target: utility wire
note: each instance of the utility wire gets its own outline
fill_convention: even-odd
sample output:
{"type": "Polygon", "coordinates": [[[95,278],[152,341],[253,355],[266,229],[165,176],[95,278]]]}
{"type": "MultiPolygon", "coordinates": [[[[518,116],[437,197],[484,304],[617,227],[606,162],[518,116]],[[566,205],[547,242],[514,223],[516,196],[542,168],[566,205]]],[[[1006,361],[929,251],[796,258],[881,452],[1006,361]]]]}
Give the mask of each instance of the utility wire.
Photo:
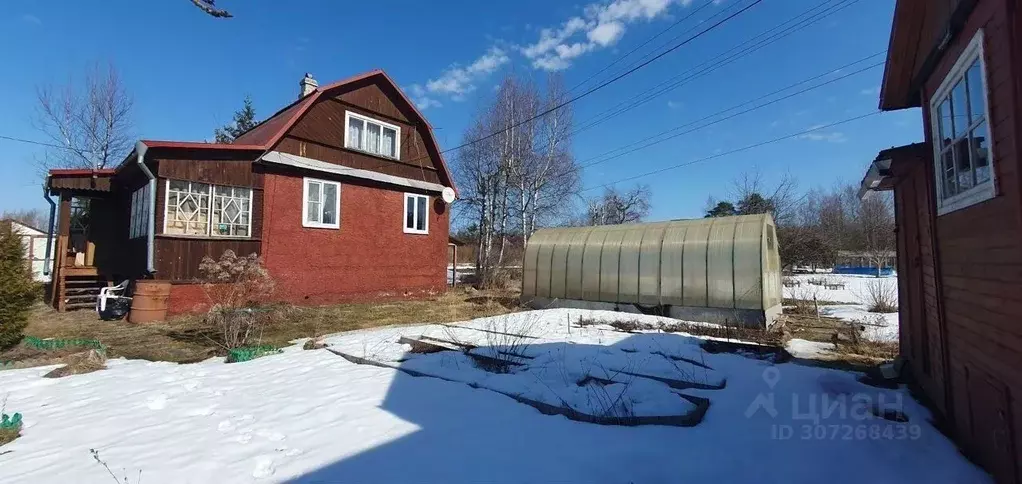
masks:
{"type": "MultiPolygon", "coordinates": [[[[832,10],[819,12],[814,16],[807,18],[779,33],[762,40],[758,44],[749,46],[745,50],[729,55],[728,54],[785,25],[796,18],[790,19],[766,31],[683,73],[666,80],[639,94],[583,121],[582,125],[572,131],[573,135],[593,128],[613,118],[643,105],[662,95],[675,89],[693,80],[704,76],[735,61],[815,23],[855,3],[860,0],[841,0],[847,3],[831,5],[832,10]]],[[[814,9],[810,9],[799,16],[803,16],[814,9]]]]}
{"type": "Polygon", "coordinates": [[[777,103],[850,77],[857,75],[883,65],[883,62],[879,62],[824,82],[751,107],[699,126],[641,146],[634,150],[630,150],[599,161],[593,161],[615,152],[649,141],[739,108],[755,101],[760,100],[827,75],[817,76],[797,83],[763,96],[757,99],[733,106],[729,108],[674,128],[669,129],[632,143],[584,160],[579,169],[603,163],[637,150],[646,148],[663,142],[719,123],[777,103]]]}
{"type": "Polygon", "coordinates": [[[577,165],[551,175],[552,179],[578,172],[585,168],[616,159],[626,155],[705,128],[739,116],[805,93],[870,70],[883,65],[882,61],[843,75],[760,104],[692,128],[679,133],[674,133],[677,131],[771,97],[797,87],[836,73],[841,70],[861,63],[886,53],[885,50],[829,70],[824,73],[799,81],[756,98],[743,102],[693,121],[665,130],[651,136],[635,141],[583,160],[577,165]],[[663,138],[667,133],[672,135],[663,138]]]}
{"type": "Polygon", "coordinates": [[[868,113],[845,119],[784,136],[753,144],[705,157],[696,159],[625,178],[602,184],[584,188],[580,191],[584,192],[600,188],[609,187],[615,184],[661,173],[741,152],[786,140],[796,138],[817,131],[837,126],[880,114],[881,110],[868,113]]]}
{"type": "MultiPolygon", "coordinates": [[[[715,4],[717,0],[707,0],[704,4],[693,10],[688,14],[646,40],[626,53],[618,57],[610,63],[597,71],[593,73],[584,80],[571,87],[567,92],[571,92],[583,85],[587,84],[588,82],[647,45],[662,35],[666,33],[695,15],[699,12],[708,7],[715,4]]],[[[680,34],[683,35],[695,29],[695,26],[680,34]]],[[[650,54],[647,54],[643,59],[650,54]]]]}
{"type": "Polygon", "coordinates": [[[17,142],[61,149],[64,149],[72,151],[88,152],[88,150],[81,149],[77,149],[73,147],[58,145],[50,143],[37,141],[26,139],[1,135],[0,134],[0,139],[17,142]]]}

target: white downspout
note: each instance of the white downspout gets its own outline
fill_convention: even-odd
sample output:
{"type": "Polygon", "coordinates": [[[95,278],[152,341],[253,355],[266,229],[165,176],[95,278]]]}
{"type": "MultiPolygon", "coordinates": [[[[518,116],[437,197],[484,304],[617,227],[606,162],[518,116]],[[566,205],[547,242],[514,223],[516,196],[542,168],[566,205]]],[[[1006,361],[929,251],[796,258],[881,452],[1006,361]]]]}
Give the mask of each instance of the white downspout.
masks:
{"type": "Polygon", "coordinates": [[[135,149],[137,164],[149,180],[148,183],[148,193],[149,197],[148,204],[149,211],[148,215],[147,240],[147,271],[151,274],[155,273],[154,254],[154,242],[155,228],[156,178],[145,164],[145,155],[147,151],[147,146],[141,141],[137,141],[135,149]]]}

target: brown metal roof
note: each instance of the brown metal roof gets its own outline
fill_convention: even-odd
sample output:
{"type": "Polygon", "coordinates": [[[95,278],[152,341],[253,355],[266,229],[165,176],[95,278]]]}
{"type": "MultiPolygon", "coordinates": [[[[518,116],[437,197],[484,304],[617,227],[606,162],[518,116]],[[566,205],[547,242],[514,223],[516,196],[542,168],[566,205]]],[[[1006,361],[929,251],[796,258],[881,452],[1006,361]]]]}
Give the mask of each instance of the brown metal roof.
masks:
{"type": "MultiPolygon", "coordinates": [[[[428,139],[438,154],[444,181],[457,192],[452,176],[437,142],[431,126],[415,105],[383,70],[376,69],[344,79],[321,88],[287,106],[237,138],[231,144],[194,142],[142,140],[145,145],[151,148],[166,148],[267,151],[277,144],[280,140],[322,95],[330,91],[344,87],[356,82],[377,77],[390,84],[419,119],[427,128],[428,139]]],[[[127,160],[120,165],[126,164],[127,160]]]]}

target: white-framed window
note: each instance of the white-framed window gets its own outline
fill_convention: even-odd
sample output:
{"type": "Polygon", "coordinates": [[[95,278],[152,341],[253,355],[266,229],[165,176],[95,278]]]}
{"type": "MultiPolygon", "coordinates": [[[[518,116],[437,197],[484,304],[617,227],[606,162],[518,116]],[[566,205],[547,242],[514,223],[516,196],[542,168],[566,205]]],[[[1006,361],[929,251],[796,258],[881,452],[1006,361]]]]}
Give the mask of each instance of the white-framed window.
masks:
{"type": "Polygon", "coordinates": [[[227,237],[251,237],[252,188],[221,186],[191,181],[167,180],[164,223],[164,234],[181,235],[227,237]]]}
{"type": "Polygon", "coordinates": [[[400,153],[400,127],[348,111],[345,113],[345,147],[390,158],[399,159],[400,153]]]}
{"type": "Polygon", "coordinates": [[[339,228],[340,192],[340,183],[336,182],[305,177],[303,193],[303,226],[317,228],[339,228]]]}
{"type": "Polygon", "coordinates": [[[938,215],[964,208],[991,198],[995,196],[994,172],[990,131],[985,62],[983,52],[983,31],[979,30],[969,43],[935,93],[930,103],[930,116],[934,142],[934,155],[938,215]]]}
{"type": "Polygon", "coordinates": [[[428,213],[429,197],[424,195],[405,193],[404,202],[404,233],[424,234],[428,234],[428,213]]]}
{"type": "Polygon", "coordinates": [[[148,183],[131,194],[131,204],[129,238],[134,239],[143,237],[147,235],[148,231],[149,201],[149,185],[148,183]]]}

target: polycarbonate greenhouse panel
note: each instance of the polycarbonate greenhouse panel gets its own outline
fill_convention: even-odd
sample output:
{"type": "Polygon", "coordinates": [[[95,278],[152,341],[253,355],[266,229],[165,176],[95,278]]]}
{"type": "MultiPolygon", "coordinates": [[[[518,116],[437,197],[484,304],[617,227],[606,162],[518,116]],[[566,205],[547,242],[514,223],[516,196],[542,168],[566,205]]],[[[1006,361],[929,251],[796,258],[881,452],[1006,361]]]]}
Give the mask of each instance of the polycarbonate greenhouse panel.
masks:
{"type": "Polygon", "coordinates": [[[734,308],[734,239],[736,223],[716,217],[710,228],[710,235],[708,239],[707,274],[708,301],[706,305],[710,307],[727,308],[734,308]]]}
{"type": "Polygon", "coordinates": [[[565,298],[576,300],[584,299],[583,282],[583,258],[589,236],[593,231],[592,227],[577,231],[573,231],[574,235],[569,241],[569,249],[567,253],[565,281],[565,298]]]}
{"type": "Polygon", "coordinates": [[[686,233],[683,248],[683,280],[684,288],[682,305],[696,307],[707,307],[707,241],[710,231],[710,219],[692,221],[686,233]]]}
{"type": "Polygon", "coordinates": [[[643,235],[648,230],[642,230],[631,230],[623,231],[620,256],[618,302],[639,303],[639,269],[640,252],[643,235]]]}
{"type": "Polygon", "coordinates": [[[689,227],[685,225],[671,224],[665,228],[661,249],[660,262],[660,299],[662,304],[680,305],[684,303],[683,297],[684,293],[683,274],[683,252],[686,234],[689,227]]]}
{"type": "Polygon", "coordinates": [[[762,266],[763,256],[761,248],[763,233],[763,224],[752,220],[739,222],[736,226],[734,241],[734,285],[735,307],[741,309],[761,309],[763,304],[762,266]]]}
{"type": "Polygon", "coordinates": [[[601,257],[600,282],[600,298],[597,300],[605,301],[618,302],[621,246],[627,231],[620,226],[611,227],[603,244],[601,257]]]}
{"type": "Polygon", "coordinates": [[[587,240],[585,248],[583,252],[583,260],[582,267],[583,273],[582,280],[583,296],[582,300],[593,301],[601,301],[600,291],[601,283],[601,262],[603,245],[609,230],[607,227],[597,227],[592,230],[587,240]]]}
{"type": "Polygon", "coordinates": [[[662,245],[666,224],[650,224],[643,233],[639,255],[638,287],[639,303],[645,305],[654,305],[661,304],[660,283],[661,279],[660,268],[662,253],[662,245]]]}

